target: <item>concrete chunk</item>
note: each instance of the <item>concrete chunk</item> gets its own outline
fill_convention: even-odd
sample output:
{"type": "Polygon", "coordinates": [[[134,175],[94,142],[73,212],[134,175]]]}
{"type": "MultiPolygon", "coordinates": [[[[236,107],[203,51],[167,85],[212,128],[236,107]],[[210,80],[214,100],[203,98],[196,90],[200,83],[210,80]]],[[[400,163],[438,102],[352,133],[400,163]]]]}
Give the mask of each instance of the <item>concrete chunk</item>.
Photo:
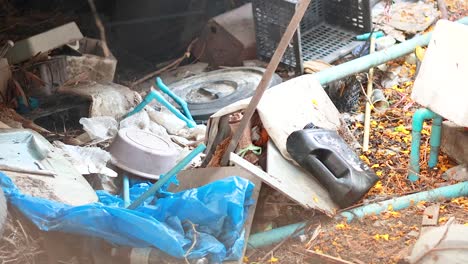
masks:
{"type": "Polygon", "coordinates": [[[464,128],[457,125],[453,122],[449,121],[444,121],[442,125],[442,134],[441,145],[442,151],[460,164],[468,164],[468,132],[464,128]]]}

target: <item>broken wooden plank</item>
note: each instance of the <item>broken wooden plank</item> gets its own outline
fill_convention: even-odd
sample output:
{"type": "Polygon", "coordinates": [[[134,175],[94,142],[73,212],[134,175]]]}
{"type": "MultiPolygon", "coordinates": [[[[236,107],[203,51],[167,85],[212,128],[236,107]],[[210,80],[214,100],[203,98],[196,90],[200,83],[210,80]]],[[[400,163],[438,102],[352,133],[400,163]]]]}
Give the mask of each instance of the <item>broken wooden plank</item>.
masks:
{"type": "Polygon", "coordinates": [[[275,173],[274,175],[270,173],[270,168],[268,173],[238,156],[237,154],[231,152],[231,162],[253,173],[264,182],[276,190],[282,193],[300,205],[307,209],[316,209],[332,217],[338,209],[338,206],[334,204],[326,190],[311,176],[310,176],[304,171],[285,160],[274,146],[269,142],[268,154],[269,152],[268,168],[272,165],[274,166],[273,172],[275,173]],[[273,152],[273,158],[271,158],[271,152],[273,152]]]}
{"type": "Polygon", "coordinates": [[[432,205],[426,208],[424,212],[422,222],[422,226],[436,226],[438,225],[440,206],[440,204],[434,204],[436,205],[432,205]]]}
{"type": "Polygon", "coordinates": [[[297,202],[305,208],[318,210],[329,216],[333,216],[339,208],[332,200],[328,191],[317,181],[315,177],[300,167],[289,161],[284,158],[274,144],[270,141],[268,144],[267,157],[267,173],[273,177],[269,179],[267,183],[290,198],[292,200],[297,202]]]}
{"type": "Polygon", "coordinates": [[[421,234],[428,231],[428,230],[438,226],[439,219],[440,205],[441,204],[435,204],[426,208],[423,215],[421,227],[421,234]]]}
{"type": "Polygon", "coordinates": [[[252,117],[265,91],[268,87],[275,72],[286,50],[290,43],[292,38],[302,19],[311,1],[312,0],[303,0],[300,1],[294,14],[280,41],[276,50],[272,57],[260,82],[255,91],[255,93],[250,102],[245,112],[237,130],[235,131],[228,147],[222,158],[221,163],[222,165],[226,165],[229,161],[230,153],[235,150],[244,130],[245,130],[249,121],[252,117]]]}

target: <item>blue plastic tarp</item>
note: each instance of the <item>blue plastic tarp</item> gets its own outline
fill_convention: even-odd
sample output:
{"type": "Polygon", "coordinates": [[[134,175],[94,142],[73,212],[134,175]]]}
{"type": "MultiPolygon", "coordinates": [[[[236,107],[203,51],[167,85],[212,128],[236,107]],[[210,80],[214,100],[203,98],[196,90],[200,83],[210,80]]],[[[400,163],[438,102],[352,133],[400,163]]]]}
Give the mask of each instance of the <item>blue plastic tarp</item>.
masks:
{"type": "MultiPolygon", "coordinates": [[[[10,204],[17,208],[41,230],[46,231],[60,231],[70,233],[97,237],[118,245],[142,248],[153,246],[175,257],[184,258],[187,251],[192,246],[195,234],[197,242],[188,255],[189,260],[208,256],[213,263],[229,260],[238,260],[242,255],[244,244],[244,230],[243,226],[248,215],[248,206],[252,204],[251,195],[255,185],[244,178],[234,176],[219,180],[198,188],[175,193],[164,192],[154,203],[149,199],[134,211],[123,208],[123,201],[120,197],[111,195],[103,191],[98,191],[99,202],[81,206],[72,206],[41,198],[34,197],[21,193],[8,176],[0,172],[0,183],[10,204]]],[[[132,201],[149,188],[151,184],[141,183],[130,187],[130,197],[132,201]]]]}

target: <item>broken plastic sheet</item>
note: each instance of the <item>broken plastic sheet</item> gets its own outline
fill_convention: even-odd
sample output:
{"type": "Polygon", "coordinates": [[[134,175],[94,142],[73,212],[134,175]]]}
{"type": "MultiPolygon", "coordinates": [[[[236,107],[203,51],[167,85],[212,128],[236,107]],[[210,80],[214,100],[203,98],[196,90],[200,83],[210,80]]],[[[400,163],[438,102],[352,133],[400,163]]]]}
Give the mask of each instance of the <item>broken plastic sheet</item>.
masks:
{"type": "Polygon", "coordinates": [[[112,138],[117,134],[118,130],[118,124],[116,120],[112,117],[106,116],[98,116],[100,117],[85,118],[81,118],[79,121],[83,128],[88,134],[92,140],[106,140],[112,138]]]}
{"type": "Polygon", "coordinates": [[[59,141],[54,141],[53,144],[55,147],[63,151],[64,157],[83,175],[95,174],[99,174],[104,175],[110,177],[116,177],[118,176],[117,172],[116,172],[111,169],[106,167],[107,163],[111,160],[111,155],[106,151],[100,148],[96,147],[83,147],[64,144],[63,142],[59,141]]]}
{"type": "MultiPolygon", "coordinates": [[[[139,248],[153,246],[175,257],[184,258],[187,251],[192,245],[195,234],[197,243],[188,255],[189,260],[208,256],[213,264],[228,260],[237,260],[241,258],[244,244],[244,223],[248,215],[248,206],[252,204],[251,195],[254,188],[254,184],[243,178],[235,176],[216,181],[201,187],[176,193],[165,192],[154,204],[150,203],[151,198],[135,210],[130,210],[123,208],[123,201],[120,197],[114,196],[102,191],[98,191],[99,202],[75,207],[44,199],[22,194],[13,183],[9,177],[0,172],[0,182],[9,202],[18,209],[42,231],[59,231],[102,238],[109,242],[124,246],[139,247],[139,248]]],[[[130,189],[130,199],[134,200],[152,185],[145,183],[135,184],[130,189]]]]}

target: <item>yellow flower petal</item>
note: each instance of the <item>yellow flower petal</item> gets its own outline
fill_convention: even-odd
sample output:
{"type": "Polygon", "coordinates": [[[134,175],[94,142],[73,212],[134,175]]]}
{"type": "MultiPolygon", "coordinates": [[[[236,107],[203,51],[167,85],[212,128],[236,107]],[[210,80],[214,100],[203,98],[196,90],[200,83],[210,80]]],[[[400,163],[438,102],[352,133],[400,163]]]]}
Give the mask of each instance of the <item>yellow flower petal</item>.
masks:
{"type": "Polygon", "coordinates": [[[337,224],[335,227],[335,228],[340,230],[349,229],[349,227],[344,221],[343,223],[337,224]]]}

